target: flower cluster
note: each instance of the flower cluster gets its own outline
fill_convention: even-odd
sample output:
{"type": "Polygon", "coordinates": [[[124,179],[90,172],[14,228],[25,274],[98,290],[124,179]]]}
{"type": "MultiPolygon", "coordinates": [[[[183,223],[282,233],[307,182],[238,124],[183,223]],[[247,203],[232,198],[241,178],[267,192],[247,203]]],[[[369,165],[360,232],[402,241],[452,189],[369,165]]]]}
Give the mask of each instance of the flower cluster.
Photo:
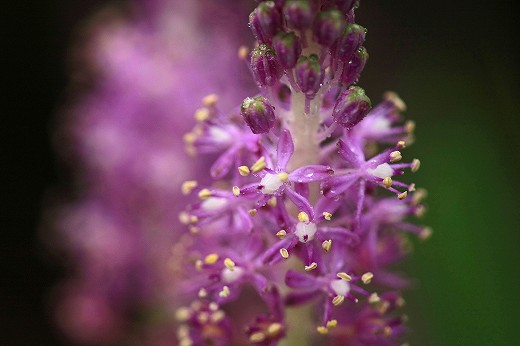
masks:
{"type": "Polygon", "coordinates": [[[198,124],[183,137],[189,153],[215,159],[209,171],[214,183],[207,185],[190,179],[182,185],[182,192],[197,199],[179,215],[190,235],[178,260],[185,268],[186,278],[179,290],[179,297],[193,302],[177,311],[179,323],[178,338],[181,345],[226,345],[243,343],[245,338],[253,345],[276,345],[280,339],[295,333],[308,333],[287,320],[287,307],[307,304],[311,307],[316,333],[312,334],[319,344],[370,345],[397,345],[405,330],[404,317],[395,312],[404,302],[398,291],[407,281],[391,271],[391,266],[401,260],[408,252],[407,233],[413,233],[423,240],[431,234],[430,228],[413,225],[407,218],[422,215],[424,191],[397,178],[407,171],[416,172],[421,164],[417,159],[402,162],[402,150],[413,141],[414,122],[403,122],[404,102],[393,92],[385,93],[382,102],[373,107],[363,89],[356,84],[369,56],[364,45],[366,29],[355,23],[355,11],[359,2],[352,0],[288,0],[260,2],[249,16],[249,25],[258,43],[252,51],[242,46],[238,57],[247,62],[260,91],[259,95],[246,98],[239,107],[229,112],[222,112],[216,94],[205,97],[195,115],[198,124]]]}

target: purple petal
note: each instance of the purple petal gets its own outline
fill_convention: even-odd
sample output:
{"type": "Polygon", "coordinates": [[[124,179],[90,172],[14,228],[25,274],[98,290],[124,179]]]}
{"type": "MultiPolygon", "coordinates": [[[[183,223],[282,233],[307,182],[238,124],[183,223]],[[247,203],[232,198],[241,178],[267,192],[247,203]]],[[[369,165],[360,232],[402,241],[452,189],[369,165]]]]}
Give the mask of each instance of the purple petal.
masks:
{"type": "Polygon", "coordinates": [[[308,214],[310,220],[314,220],[314,211],[308,200],[302,196],[298,194],[288,187],[285,191],[285,192],[288,198],[298,207],[299,211],[302,211],[308,214]]]}
{"type": "Polygon", "coordinates": [[[307,183],[311,182],[320,181],[330,178],[330,177],[334,172],[329,166],[319,165],[308,165],[299,168],[289,174],[289,180],[294,182],[303,183],[307,183]]]}
{"type": "Polygon", "coordinates": [[[339,140],[337,144],[339,154],[343,157],[346,162],[355,167],[359,166],[359,159],[358,157],[344,141],[340,140],[339,140]]]}
{"type": "Polygon", "coordinates": [[[231,167],[235,160],[235,155],[238,147],[233,146],[220,156],[215,163],[211,166],[210,173],[213,179],[220,179],[224,177],[229,171],[231,167]]]}
{"type": "Polygon", "coordinates": [[[277,171],[285,171],[288,163],[294,151],[294,146],[291,134],[287,129],[282,130],[278,144],[277,151],[278,158],[277,165],[277,171]]]}
{"type": "Polygon", "coordinates": [[[285,277],[285,281],[286,285],[292,288],[301,288],[312,289],[318,286],[319,284],[315,277],[311,276],[311,275],[295,271],[296,270],[288,270],[285,277]]]}
{"type": "Polygon", "coordinates": [[[313,291],[297,292],[292,292],[287,295],[285,299],[285,304],[289,306],[298,305],[304,304],[305,303],[315,298],[321,293],[317,290],[311,290],[313,291]]]}

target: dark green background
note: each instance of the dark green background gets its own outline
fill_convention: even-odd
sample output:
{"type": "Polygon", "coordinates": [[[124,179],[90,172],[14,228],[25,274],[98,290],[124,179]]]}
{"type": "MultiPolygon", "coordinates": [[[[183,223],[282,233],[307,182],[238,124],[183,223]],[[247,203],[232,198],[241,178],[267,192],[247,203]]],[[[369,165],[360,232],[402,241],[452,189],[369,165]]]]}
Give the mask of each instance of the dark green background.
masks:
{"type": "MultiPolygon", "coordinates": [[[[430,241],[417,244],[405,270],[417,280],[416,288],[406,294],[411,328],[411,345],[512,345],[520,343],[518,337],[520,240],[518,188],[519,150],[519,87],[516,19],[517,7],[514,1],[474,1],[364,0],[358,12],[358,22],[369,29],[367,47],[371,57],[360,82],[375,102],[385,90],[396,90],[408,104],[407,116],[417,121],[417,142],[404,152],[405,158],[419,157],[424,165],[414,178],[418,185],[429,188],[428,213],[423,223],[433,226],[434,234],[430,241]]],[[[53,115],[61,101],[66,82],[65,55],[72,30],[78,22],[103,1],[85,0],[52,0],[39,2],[20,0],[2,8],[2,56],[7,58],[2,70],[5,92],[2,97],[8,104],[2,108],[3,127],[2,166],[2,220],[0,308],[0,345],[55,345],[58,339],[49,322],[45,300],[61,272],[45,255],[36,235],[44,197],[50,186],[65,186],[62,171],[57,170],[50,142],[53,115]]]]}

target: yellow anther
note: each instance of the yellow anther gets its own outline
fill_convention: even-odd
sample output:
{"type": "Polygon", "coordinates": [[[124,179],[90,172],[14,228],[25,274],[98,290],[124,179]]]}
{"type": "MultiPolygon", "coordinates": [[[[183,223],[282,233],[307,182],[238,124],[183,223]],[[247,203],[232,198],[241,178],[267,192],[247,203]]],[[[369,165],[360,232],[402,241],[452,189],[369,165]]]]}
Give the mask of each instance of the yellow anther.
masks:
{"type": "Polygon", "coordinates": [[[413,172],[417,172],[419,170],[421,163],[419,159],[414,159],[412,160],[411,171],[413,172]]]}
{"type": "Polygon", "coordinates": [[[238,197],[240,194],[240,188],[237,186],[233,186],[232,191],[233,195],[236,197],[238,197]]]}
{"type": "Polygon", "coordinates": [[[383,184],[386,188],[390,188],[392,186],[393,182],[391,177],[387,177],[383,179],[383,184]]]}
{"type": "Polygon", "coordinates": [[[277,336],[283,329],[283,328],[282,324],[278,323],[271,323],[268,327],[266,331],[266,334],[271,337],[277,336]]]}
{"type": "Polygon", "coordinates": [[[284,239],[286,237],[287,233],[285,230],[281,230],[277,232],[276,235],[279,239],[284,239]]]}
{"type": "Polygon", "coordinates": [[[323,212],[323,217],[324,215],[325,220],[330,221],[332,218],[332,214],[328,212],[323,212]]]}
{"type": "Polygon", "coordinates": [[[183,182],[181,189],[181,190],[184,195],[187,195],[192,192],[193,189],[197,187],[198,184],[197,181],[192,180],[183,182]]]}
{"type": "Polygon", "coordinates": [[[197,135],[191,132],[187,132],[189,133],[184,134],[183,139],[183,141],[187,144],[193,144],[197,139],[197,135]]]}
{"type": "Polygon", "coordinates": [[[410,120],[408,120],[405,124],[405,129],[408,134],[413,134],[413,133],[415,130],[416,125],[414,121],[410,120]]]}
{"type": "Polygon", "coordinates": [[[413,203],[416,205],[420,203],[423,199],[427,197],[427,190],[420,188],[421,189],[417,189],[417,190],[413,195],[413,203]]]}
{"type": "Polygon", "coordinates": [[[209,305],[209,309],[212,311],[217,311],[219,308],[218,304],[214,302],[211,302],[209,305]]]}
{"type": "Polygon", "coordinates": [[[289,177],[288,173],[284,172],[280,172],[282,173],[278,173],[277,175],[280,180],[285,183],[286,182],[288,181],[289,177]]]}
{"type": "Polygon", "coordinates": [[[189,230],[191,234],[195,235],[199,233],[200,233],[200,229],[197,227],[190,227],[189,230]]]}
{"type": "Polygon", "coordinates": [[[279,251],[281,256],[285,259],[287,259],[289,257],[289,253],[287,249],[285,248],[281,248],[279,251]]]}
{"type": "Polygon", "coordinates": [[[184,338],[180,338],[179,345],[180,346],[192,346],[194,345],[192,340],[188,337],[184,338]]]}
{"type": "Polygon", "coordinates": [[[381,314],[385,314],[388,310],[390,307],[390,303],[388,301],[384,300],[385,301],[382,301],[378,308],[378,309],[381,314]]]}
{"type": "Polygon", "coordinates": [[[390,91],[388,91],[383,94],[383,98],[388,101],[390,101],[396,108],[398,110],[402,112],[406,111],[406,105],[402,99],[401,99],[397,93],[390,91]]]}
{"type": "Polygon", "coordinates": [[[207,264],[213,264],[217,262],[219,258],[219,255],[215,253],[211,253],[213,254],[209,254],[205,257],[204,262],[207,264]]]}
{"type": "Polygon", "coordinates": [[[205,312],[201,312],[197,315],[197,319],[200,324],[204,324],[208,322],[210,316],[209,313],[205,312]]]}
{"type": "Polygon", "coordinates": [[[197,216],[195,215],[190,215],[189,217],[189,221],[191,224],[195,224],[199,221],[197,216]]]}
{"type": "Polygon", "coordinates": [[[397,195],[397,198],[400,200],[402,200],[406,198],[408,193],[409,192],[405,191],[397,195]]]}
{"type": "Polygon", "coordinates": [[[304,267],[305,271],[311,271],[317,268],[317,266],[318,266],[316,262],[312,262],[309,266],[306,266],[304,267]]]}
{"type": "Polygon", "coordinates": [[[204,288],[201,288],[198,293],[198,297],[200,298],[204,298],[206,297],[208,293],[207,292],[204,288]]]}
{"type": "Polygon", "coordinates": [[[211,314],[210,318],[213,323],[217,323],[223,320],[225,316],[225,312],[221,310],[219,311],[217,311],[212,314],[211,314]]]}
{"type": "Polygon", "coordinates": [[[210,114],[209,110],[206,108],[200,108],[196,110],[194,116],[195,120],[199,121],[200,122],[204,121],[208,119],[210,114]]]}
{"type": "Polygon", "coordinates": [[[419,239],[424,240],[422,241],[429,239],[431,237],[432,233],[432,229],[429,227],[425,227],[419,234],[419,239]]]}
{"type": "Polygon", "coordinates": [[[416,187],[415,183],[411,183],[408,188],[409,193],[410,192],[412,192],[416,191],[416,187]]]}
{"type": "Polygon", "coordinates": [[[233,271],[235,267],[235,262],[230,259],[231,258],[226,258],[224,261],[224,265],[231,271],[233,271]]]}
{"type": "Polygon", "coordinates": [[[206,188],[205,188],[200,191],[199,190],[198,197],[203,200],[204,200],[212,196],[212,194],[210,190],[206,188]]]}
{"type": "Polygon", "coordinates": [[[268,205],[272,207],[276,207],[277,203],[277,201],[276,197],[273,197],[269,199],[267,203],[268,205]]]}
{"type": "Polygon", "coordinates": [[[261,171],[266,168],[265,158],[262,156],[251,166],[251,170],[253,173],[257,173],[261,171]]]}
{"type": "Polygon", "coordinates": [[[178,329],[177,330],[177,336],[180,338],[185,338],[189,336],[189,330],[188,326],[184,325],[180,325],[178,329]]]}
{"type": "Polygon", "coordinates": [[[326,240],[322,242],[322,247],[324,251],[329,252],[331,248],[332,242],[332,240],[326,240]]]}
{"type": "Polygon", "coordinates": [[[332,301],[333,305],[337,306],[342,304],[344,302],[345,298],[344,296],[340,295],[336,295],[333,299],[332,301]]]}
{"type": "Polygon", "coordinates": [[[398,141],[396,146],[399,148],[405,148],[406,146],[406,145],[405,141],[401,141],[403,140],[399,141],[398,141]]]}
{"type": "Polygon", "coordinates": [[[372,280],[374,276],[373,273],[369,272],[367,272],[362,275],[361,279],[364,284],[369,284],[372,280]]]}
{"type": "Polygon", "coordinates": [[[391,327],[387,326],[386,325],[383,329],[383,331],[384,335],[388,337],[392,335],[392,331],[391,327]]]}
{"type": "Polygon", "coordinates": [[[381,300],[377,293],[373,292],[375,293],[373,293],[369,296],[368,301],[371,304],[376,304],[380,302],[381,300]]]}
{"type": "Polygon", "coordinates": [[[244,177],[249,175],[250,174],[250,170],[249,167],[245,166],[239,166],[238,169],[239,174],[244,177]]]}
{"type": "Polygon", "coordinates": [[[190,215],[186,212],[183,212],[179,213],[179,220],[181,223],[186,225],[190,223],[190,215]]]}
{"type": "Polygon", "coordinates": [[[397,307],[402,308],[406,303],[405,299],[402,297],[398,297],[396,301],[396,305],[397,307]]]}
{"type": "Polygon", "coordinates": [[[328,329],[324,326],[318,326],[316,329],[317,332],[323,335],[328,334],[328,329]]]}
{"type": "Polygon", "coordinates": [[[224,286],[222,290],[219,292],[219,296],[222,297],[228,297],[230,295],[230,291],[228,286],[224,286]]]}
{"type": "Polygon", "coordinates": [[[252,217],[256,215],[257,214],[257,210],[255,209],[252,209],[248,210],[249,215],[252,217]]]}
{"type": "Polygon", "coordinates": [[[337,320],[334,319],[332,320],[327,321],[326,326],[328,328],[334,328],[336,327],[338,323],[337,320]]]}
{"type": "Polygon", "coordinates": [[[389,154],[390,162],[392,162],[392,163],[400,161],[402,158],[401,152],[399,151],[393,151],[389,154]]]}
{"type": "Polygon", "coordinates": [[[202,104],[206,107],[208,107],[215,106],[218,101],[218,95],[214,94],[209,94],[202,99],[202,104]]]}
{"type": "Polygon", "coordinates": [[[307,213],[302,211],[298,215],[298,220],[301,222],[305,223],[309,223],[309,217],[307,213]]]}
{"type": "Polygon", "coordinates": [[[261,342],[265,340],[265,334],[262,332],[256,332],[250,335],[249,340],[251,343],[257,343],[261,342]]]}
{"type": "Polygon", "coordinates": [[[191,313],[189,309],[185,307],[180,307],[182,308],[178,308],[175,312],[175,317],[178,322],[184,322],[188,320],[190,318],[191,314],[191,313]]]}
{"type": "Polygon", "coordinates": [[[422,205],[418,205],[415,209],[414,214],[416,217],[421,218],[423,217],[426,212],[426,208],[422,205]]]}
{"type": "Polygon", "coordinates": [[[245,46],[240,46],[238,50],[238,55],[239,59],[243,60],[247,60],[249,53],[249,48],[245,46]]]}
{"type": "Polygon", "coordinates": [[[352,279],[352,277],[348,274],[344,272],[339,272],[338,274],[337,272],[337,277],[342,279],[346,281],[351,281],[352,279]]]}
{"type": "Polygon", "coordinates": [[[195,261],[195,267],[197,271],[201,271],[202,270],[203,262],[202,260],[199,260],[195,261]]]}

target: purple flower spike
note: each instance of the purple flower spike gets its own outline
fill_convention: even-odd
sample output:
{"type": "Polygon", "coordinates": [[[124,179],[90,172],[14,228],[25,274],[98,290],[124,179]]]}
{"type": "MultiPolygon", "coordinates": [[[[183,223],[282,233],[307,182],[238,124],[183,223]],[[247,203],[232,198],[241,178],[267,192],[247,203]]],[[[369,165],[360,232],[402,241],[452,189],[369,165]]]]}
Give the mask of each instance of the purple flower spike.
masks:
{"type": "Polygon", "coordinates": [[[298,30],[303,30],[309,27],[312,23],[313,18],[316,11],[316,2],[307,0],[288,0],[285,4],[283,9],[283,13],[289,25],[290,26],[298,30]]]}
{"type": "Polygon", "coordinates": [[[268,43],[272,38],[282,27],[282,15],[276,7],[276,4],[272,1],[266,1],[260,3],[256,9],[249,15],[249,24],[255,37],[259,42],[268,43]]]}
{"type": "Polygon", "coordinates": [[[274,125],[276,119],[273,108],[267,99],[261,96],[258,96],[254,98],[249,97],[244,100],[241,106],[241,115],[254,134],[267,133],[274,125]]]}
{"type": "Polygon", "coordinates": [[[250,61],[253,75],[258,85],[263,86],[272,86],[279,80],[283,72],[283,71],[279,63],[274,50],[265,44],[262,44],[253,50],[250,61]]]}
{"type": "Polygon", "coordinates": [[[299,58],[295,69],[296,81],[301,91],[307,95],[312,95],[316,94],[319,89],[324,77],[323,71],[318,61],[318,56],[313,54],[308,57],[303,56],[299,58]]]}
{"type": "Polygon", "coordinates": [[[367,114],[371,108],[371,100],[366,96],[365,92],[361,87],[353,86],[348,89],[340,95],[334,107],[332,115],[335,122],[348,129],[352,128],[362,120],[367,114]]]}
{"type": "Polygon", "coordinates": [[[366,47],[361,47],[352,55],[349,63],[345,64],[342,74],[340,78],[341,82],[346,85],[350,85],[357,82],[369,56],[365,48],[366,47]]]}
{"type": "Polygon", "coordinates": [[[302,50],[302,47],[299,38],[293,33],[287,33],[281,32],[273,38],[273,47],[279,60],[282,67],[286,69],[290,69],[295,66],[300,55],[302,50]]]}
{"type": "Polygon", "coordinates": [[[327,47],[331,46],[336,40],[340,35],[344,27],[345,23],[345,19],[343,14],[339,10],[332,9],[324,12],[320,12],[315,19],[313,25],[313,31],[314,39],[320,44],[327,47]]]}
{"type": "Polygon", "coordinates": [[[345,28],[342,34],[338,40],[336,44],[335,50],[335,54],[338,59],[342,61],[347,62],[351,60],[353,54],[361,47],[365,40],[366,32],[365,28],[357,24],[348,24],[345,28]]]}

